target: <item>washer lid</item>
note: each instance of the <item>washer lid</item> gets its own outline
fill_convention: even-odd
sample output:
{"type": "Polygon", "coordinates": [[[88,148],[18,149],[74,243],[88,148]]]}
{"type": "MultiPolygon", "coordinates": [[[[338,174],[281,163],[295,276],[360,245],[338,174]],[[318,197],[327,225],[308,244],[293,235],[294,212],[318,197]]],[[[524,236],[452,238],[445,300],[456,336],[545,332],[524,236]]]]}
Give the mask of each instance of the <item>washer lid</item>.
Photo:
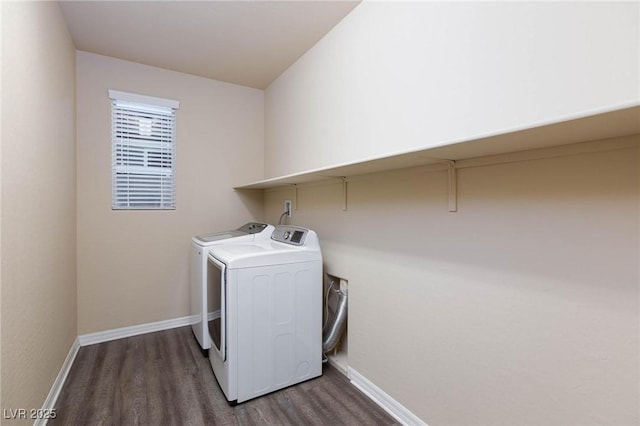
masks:
{"type": "Polygon", "coordinates": [[[275,228],[272,225],[259,223],[248,223],[235,230],[224,231],[193,237],[193,241],[197,244],[203,246],[207,246],[230,242],[249,242],[269,239],[275,228]]]}
{"type": "Polygon", "coordinates": [[[208,243],[221,240],[237,237],[244,235],[248,235],[248,233],[236,230],[231,231],[226,231],[208,234],[198,236],[194,237],[194,241],[205,244],[208,243]]]}
{"type": "Polygon", "coordinates": [[[212,247],[209,251],[209,255],[226,264],[227,268],[232,269],[248,268],[253,267],[278,265],[322,260],[322,256],[319,247],[315,246],[311,247],[300,247],[274,241],[263,241],[252,243],[226,244],[212,247]]]}

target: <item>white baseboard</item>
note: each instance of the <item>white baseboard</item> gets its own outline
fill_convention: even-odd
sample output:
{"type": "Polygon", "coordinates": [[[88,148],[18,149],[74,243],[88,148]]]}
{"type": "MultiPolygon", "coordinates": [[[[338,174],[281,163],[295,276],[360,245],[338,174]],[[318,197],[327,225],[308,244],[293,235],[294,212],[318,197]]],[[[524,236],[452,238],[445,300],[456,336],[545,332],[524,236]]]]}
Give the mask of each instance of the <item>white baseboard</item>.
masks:
{"type": "Polygon", "coordinates": [[[372,400],[402,424],[410,426],[429,426],[405,407],[399,403],[351,367],[347,367],[348,371],[348,376],[352,384],[359,389],[372,400]]]}
{"type": "Polygon", "coordinates": [[[347,372],[348,367],[347,366],[342,364],[335,359],[335,357],[331,356],[327,356],[328,360],[327,362],[332,366],[338,371],[345,376],[348,377],[348,370],[347,372]]]}
{"type": "MultiPolygon", "coordinates": [[[[66,379],[69,373],[80,347],[79,342],[77,337],[73,343],[63,364],[56,378],[42,407],[42,413],[53,413],[56,403],[66,379]]],[[[34,422],[34,426],[43,426],[47,424],[48,419],[44,418],[39,418],[34,422]]]]}
{"type": "Polygon", "coordinates": [[[78,336],[79,346],[85,346],[138,335],[165,330],[185,326],[192,324],[192,319],[190,315],[183,317],[167,320],[144,324],[125,327],[82,335],[78,336]]]}
{"type": "Polygon", "coordinates": [[[216,311],[209,312],[207,316],[208,321],[212,321],[213,320],[221,317],[221,312],[220,310],[216,310],[216,311]]]}

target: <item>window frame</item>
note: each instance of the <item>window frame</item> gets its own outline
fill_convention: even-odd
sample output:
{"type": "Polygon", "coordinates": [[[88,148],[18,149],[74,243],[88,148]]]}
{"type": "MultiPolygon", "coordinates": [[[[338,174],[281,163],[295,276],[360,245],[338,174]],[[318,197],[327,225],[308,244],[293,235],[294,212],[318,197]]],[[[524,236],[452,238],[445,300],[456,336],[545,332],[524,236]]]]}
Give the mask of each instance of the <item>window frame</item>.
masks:
{"type": "Polygon", "coordinates": [[[176,210],[176,112],[179,107],[179,101],[113,90],[108,90],[111,103],[111,120],[112,210],[176,210]]]}

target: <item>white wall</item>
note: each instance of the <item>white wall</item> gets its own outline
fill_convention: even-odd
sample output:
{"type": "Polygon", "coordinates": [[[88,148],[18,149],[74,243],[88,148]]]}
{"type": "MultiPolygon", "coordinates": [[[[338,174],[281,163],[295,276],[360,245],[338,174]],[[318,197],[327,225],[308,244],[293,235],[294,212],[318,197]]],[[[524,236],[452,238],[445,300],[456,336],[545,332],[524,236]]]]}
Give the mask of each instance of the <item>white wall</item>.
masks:
{"type": "MultiPolygon", "coordinates": [[[[348,364],[430,425],[630,425],[639,423],[640,274],[637,266],[640,255],[640,135],[634,148],[487,166],[458,170],[459,212],[447,212],[447,172],[416,168],[351,179],[348,185],[348,211],[342,211],[342,184],[305,184],[298,189],[298,206],[291,223],[316,229],[321,240],[326,273],[349,280],[348,364]]],[[[293,196],[290,188],[266,192],[266,220],[277,221],[284,200],[293,196]]]]}
{"type": "MultiPolygon", "coordinates": [[[[2,192],[1,215],[1,320],[2,326],[1,357],[2,409],[36,409],[41,407],[77,335],[76,258],[75,81],[75,49],[56,2],[2,2],[2,88],[1,129],[2,141],[1,176],[2,192]]],[[[34,423],[32,418],[10,424],[34,423]]]]}
{"type": "Polygon", "coordinates": [[[637,2],[365,2],[357,7],[325,37],[266,89],[265,173],[270,177],[372,157],[444,144],[610,109],[620,106],[637,105],[640,101],[639,61],[640,55],[639,6],[637,2]]]}
{"type": "Polygon", "coordinates": [[[263,174],[263,95],[262,91],[83,52],[77,52],[78,149],[78,324],[80,334],[188,316],[189,285],[188,254],[192,236],[236,227],[260,214],[262,207],[260,198],[242,197],[231,189],[235,182],[260,179],[263,174]],[[110,104],[107,89],[113,89],[178,100],[181,104],[177,114],[177,198],[175,211],[111,211],[111,167],[110,104]]]}

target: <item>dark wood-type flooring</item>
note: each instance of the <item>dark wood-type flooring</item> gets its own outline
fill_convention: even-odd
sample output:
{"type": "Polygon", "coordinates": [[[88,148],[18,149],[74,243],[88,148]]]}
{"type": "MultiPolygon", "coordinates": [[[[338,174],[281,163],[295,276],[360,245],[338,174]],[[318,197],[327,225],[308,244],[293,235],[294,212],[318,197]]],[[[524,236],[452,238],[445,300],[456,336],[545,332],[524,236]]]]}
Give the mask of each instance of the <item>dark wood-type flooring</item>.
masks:
{"type": "Polygon", "coordinates": [[[228,404],[216,381],[208,361],[201,353],[189,326],[82,347],[79,351],[57,402],[57,419],[49,421],[49,425],[391,425],[397,423],[349,382],[347,378],[331,366],[325,365],[321,377],[251,400],[233,407],[228,404]]]}

